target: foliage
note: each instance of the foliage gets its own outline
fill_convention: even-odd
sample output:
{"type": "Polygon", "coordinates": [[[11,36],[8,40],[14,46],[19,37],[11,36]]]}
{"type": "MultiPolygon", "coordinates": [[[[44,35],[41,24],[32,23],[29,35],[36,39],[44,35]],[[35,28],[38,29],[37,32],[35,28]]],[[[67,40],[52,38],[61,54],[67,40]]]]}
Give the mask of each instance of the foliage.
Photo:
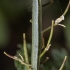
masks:
{"type": "MultiPolygon", "coordinates": [[[[14,59],[15,66],[17,69],[18,70],[28,70],[25,68],[27,67],[21,64],[21,63],[15,60],[14,59]]],[[[16,52],[16,56],[20,58],[18,55],[19,53],[23,56],[21,57],[24,57],[24,53],[22,45],[19,44],[18,46],[20,49],[16,52]]],[[[31,44],[29,43],[27,43],[28,53],[29,57],[29,61],[31,57],[30,58],[31,54],[30,56],[31,52],[31,50],[30,50],[31,48],[31,44]]],[[[24,59],[24,61],[25,61],[25,60],[24,59]]]]}
{"type": "MultiPolygon", "coordinates": [[[[67,51],[63,48],[59,49],[60,50],[56,49],[52,49],[51,56],[52,54],[52,59],[50,61],[50,59],[44,64],[45,66],[45,70],[58,70],[60,67],[63,61],[65,55],[68,55],[67,51]]],[[[64,66],[63,70],[70,70],[70,66],[69,68],[70,62],[70,57],[68,57],[64,66]]]]}

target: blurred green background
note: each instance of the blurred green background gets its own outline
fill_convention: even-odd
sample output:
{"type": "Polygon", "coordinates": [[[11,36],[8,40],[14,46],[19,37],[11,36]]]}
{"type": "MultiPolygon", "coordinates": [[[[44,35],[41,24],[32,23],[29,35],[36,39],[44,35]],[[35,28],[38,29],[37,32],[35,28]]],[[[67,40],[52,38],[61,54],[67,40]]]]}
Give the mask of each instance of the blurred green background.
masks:
{"type": "MultiPolygon", "coordinates": [[[[14,60],[11,59],[4,55],[3,52],[5,51],[9,54],[14,56],[15,54],[16,56],[16,52],[20,52],[20,53],[22,52],[23,53],[19,47],[23,48],[22,47],[22,45],[21,47],[23,40],[23,36],[22,38],[23,33],[26,33],[26,39],[28,47],[28,49],[31,49],[31,43],[32,37],[31,33],[32,25],[30,22],[30,21],[32,14],[32,0],[0,0],[0,69],[3,70],[23,70],[23,66],[22,68],[21,64],[17,63],[17,65],[14,65],[14,60]],[[16,68],[18,65],[18,69],[16,68]]],[[[46,53],[41,62],[43,62],[47,56],[48,57],[51,58],[41,66],[42,68],[40,69],[45,70],[58,70],[60,67],[65,55],[69,56],[68,57],[68,58],[65,65],[63,70],[70,70],[70,66],[68,65],[70,65],[69,60],[70,62],[70,30],[69,32],[70,28],[70,8],[69,10],[65,17],[65,20],[60,23],[61,24],[67,25],[66,26],[66,28],[65,28],[58,26],[54,27],[54,31],[52,41],[51,43],[52,45],[48,52],[46,53]]],[[[53,3],[46,6],[42,8],[42,30],[43,30],[49,26],[51,25],[51,21],[56,19],[62,15],[67,6],[68,2],[68,0],[54,0],[54,2],[53,3]]],[[[45,46],[47,42],[49,36],[50,30],[48,31],[47,32],[43,34],[43,36],[45,40],[45,46]]],[[[42,0],[42,5],[50,1],[51,0],[42,0]]]]}

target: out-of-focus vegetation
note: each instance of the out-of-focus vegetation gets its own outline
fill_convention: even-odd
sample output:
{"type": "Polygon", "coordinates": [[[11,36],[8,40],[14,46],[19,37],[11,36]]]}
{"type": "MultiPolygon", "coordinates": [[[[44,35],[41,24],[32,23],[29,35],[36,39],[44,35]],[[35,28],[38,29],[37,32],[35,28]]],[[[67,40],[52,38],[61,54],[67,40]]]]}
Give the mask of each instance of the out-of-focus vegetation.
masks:
{"type": "MultiPolygon", "coordinates": [[[[12,55],[16,55],[16,52],[21,54],[22,56],[23,54],[23,49],[21,45],[20,47],[22,48],[20,48],[16,45],[21,44],[22,44],[22,35],[25,31],[26,35],[27,44],[28,43],[30,43],[28,46],[29,51],[30,50],[31,49],[31,23],[29,21],[31,18],[31,11],[32,1],[30,0],[0,0],[0,62],[1,70],[23,70],[24,66],[22,66],[19,62],[15,62],[15,66],[14,64],[14,60],[11,59],[7,57],[3,54],[3,51],[5,51],[12,55]],[[16,68],[17,67],[19,68],[16,68]]],[[[69,56],[68,57],[67,59],[63,70],[70,70],[70,65],[69,67],[70,63],[69,64],[70,60],[70,30],[69,32],[70,28],[70,10],[69,10],[65,17],[65,20],[62,22],[60,23],[66,25],[66,28],[58,27],[60,26],[54,27],[54,32],[52,40],[52,45],[48,52],[45,54],[44,58],[45,60],[45,57],[49,56],[49,60],[44,63],[44,66],[42,66],[44,70],[58,70],[60,67],[63,61],[65,55],[69,56]]],[[[58,18],[64,11],[68,3],[68,0],[54,0],[53,4],[51,4],[43,8],[43,13],[42,11],[43,17],[43,22],[42,24],[43,30],[49,26],[51,25],[51,20],[54,19],[54,20],[58,18]]],[[[43,38],[44,36],[45,42],[46,45],[48,38],[49,34],[49,30],[48,32],[44,33],[43,38]]],[[[42,3],[43,4],[47,3],[50,0],[43,0],[42,3]]],[[[28,52],[30,53],[31,51],[28,52]]],[[[43,59],[42,61],[44,61],[43,59]]]]}
{"type": "MultiPolygon", "coordinates": [[[[7,21],[7,17],[6,19],[4,12],[3,13],[2,9],[0,9],[0,45],[4,45],[5,46],[9,41],[9,29],[7,21]]],[[[0,48],[2,48],[1,46],[0,48]]]]}

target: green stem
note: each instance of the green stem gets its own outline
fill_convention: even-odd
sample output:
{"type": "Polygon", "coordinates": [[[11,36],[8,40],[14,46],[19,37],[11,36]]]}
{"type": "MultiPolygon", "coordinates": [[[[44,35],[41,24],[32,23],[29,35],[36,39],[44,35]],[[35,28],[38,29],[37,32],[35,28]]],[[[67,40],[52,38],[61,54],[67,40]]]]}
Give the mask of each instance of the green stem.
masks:
{"type": "Polygon", "coordinates": [[[40,62],[39,57],[42,45],[42,41],[41,43],[42,39],[42,27],[41,29],[42,21],[42,9],[41,0],[33,0],[32,13],[32,52],[31,59],[31,63],[33,70],[39,70],[39,66],[40,62]]]}
{"type": "Polygon", "coordinates": [[[62,70],[66,61],[67,57],[66,55],[61,66],[59,70],[62,70]]]}
{"type": "Polygon", "coordinates": [[[44,7],[53,3],[55,1],[51,0],[50,1],[43,5],[41,6],[44,7]]]}
{"type": "Polygon", "coordinates": [[[50,35],[47,43],[47,47],[50,43],[52,38],[53,33],[54,21],[53,19],[52,21],[52,25],[50,35]]]}
{"type": "MultiPolygon", "coordinates": [[[[49,27],[42,31],[42,33],[44,33],[50,29],[51,29],[52,26],[49,26],[49,27]]],[[[54,24],[53,26],[58,26],[54,24]]]]}
{"type": "Polygon", "coordinates": [[[65,16],[69,9],[70,5],[70,0],[69,0],[68,4],[63,14],[63,16],[65,16]]]}
{"type": "Polygon", "coordinates": [[[52,19],[52,23],[50,35],[48,40],[46,48],[45,47],[45,50],[41,53],[40,58],[40,60],[45,53],[46,53],[47,49],[46,49],[47,48],[51,45],[50,44],[52,38],[53,32],[54,21],[52,19]]]}
{"type": "MultiPolygon", "coordinates": [[[[28,55],[27,48],[26,44],[25,33],[23,35],[23,47],[24,51],[25,61],[28,65],[29,64],[28,55]]],[[[29,66],[26,67],[29,69],[29,66]]]]}
{"type": "MultiPolygon", "coordinates": [[[[69,9],[70,5],[70,0],[69,0],[68,4],[63,14],[61,15],[65,16],[69,9]]],[[[50,26],[43,31],[41,32],[44,33],[50,29],[51,29],[51,26],[50,26]]],[[[58,24],[55,25],[54,23],[54,26],[57,26],[58,24]]]]}

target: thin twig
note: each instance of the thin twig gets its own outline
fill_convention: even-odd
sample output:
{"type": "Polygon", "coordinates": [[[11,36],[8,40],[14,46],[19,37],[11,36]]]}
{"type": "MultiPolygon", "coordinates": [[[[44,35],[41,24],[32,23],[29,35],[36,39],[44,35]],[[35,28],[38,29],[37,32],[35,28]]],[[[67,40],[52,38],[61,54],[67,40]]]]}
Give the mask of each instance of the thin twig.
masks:
{"type": "MultiPolygon", "coordinates": [[[[64,17],[67,13],[69,9],[70,5],[70,0],[69,0],[68,4],[64,12],[60,17],[55,20],[56,23],[57,21],[57,23],[53,25],[56,26],[60,24],[58,24],[56,24],[62,21],[63,19],[64,21],[64,17]]],[[[50,29],[51,29],[51,26],[47,28],[43,31],[41,32],[44,33],[50,29]]],[[[62,24],[59,25],[61,26],[65,26],[62,24]]]]}
{"type": "Polygon", "coordinates": [[[53,33],[54,21],[53,19],[52,21],[52,26],[50,34],[48,41],[47,46],[50,44],[52,37],[53,33]]]}
{"type": "MultiPolygon", "coordinates": [[[[26,63],[29,64],[28,53],[26,43],[26,36],[24,32],[23,37],[23,47],[25,60],[26,63]]],[[[27,67],[28,69],[29,70],[29,66],[27,67]]]]}
{"type": "Polygon", "coordinates": [[[12,56],[8,54],[5,52],[3,53],[10,58],[15,59],[13,60],[17,60],[19,59],[15,56],[12,56]]]}
{"type": "Polygon", "coordinates": [[[65,16],[69,9],[70,5],[70,0],[69,0],[68,4],[65,11],[64,10],[63,16],[65,16]]]}
{"type": "Polygon", "coordinates": [[[64,66],[65,62],[67,58],[67,56],[65,56],[64,60],[59,70],[62,70],[64,66]]]}
{"type": "Polygon", "coordinates": [[[12,56],[8,54],[5,52],[3,53],[10,58],[11,58],[18,61],[22,64],[26,66],[31,66],[31,65],[24,62],[22,60],[15,56],[12,56]]]}
{"type": "Polygon", "coordinates": [[[58,24],[58,25],[63,27],[66,28],[66,26],[62,24],[58,24]]]}
{"type": "Polygon", "coordinates": [[[19,54],[20,57],[23,62],[24,60],[21,54],[19,54]]]}
{"type": "Polygon", "coordinates": [[[26,63],[29,63],[28,54],[26,43],[25,32],[23,35],[23,46],[25,59],[26,63]]]}
{"type": "Polygon", "coordinates": [[[53,30],[54,20],[52,20],[52,25],[50,34],[46,47],[42,53],[40,55],[40,60],[45,53],[47,52],[45,51],[49,51],[48,50],[51,45],[50,43],[52,38],[53,32],[53,30]]]}
{"type": "Polygon", "coordinates": [[[46,59],[40,64],[44,64],[49,58],[50,57],[46,57],[46,59]]]}
{"type": "Polygon", "coordinates": [[[53,0],[50,0],[49,2],[41,6],[44,7],[48,5],[53,3],[53,0]]]}
{"type": "MultiPolygon", "coordinates": [[[[44,33],[50,29],[51,29],[52,26],[50,26],[49,27],[42,31],[42,33],[44,33]]],[[[56,25],[55,23],[53,26],[57,26],[57,25],[64,27],[66,27],[66,26],[62,24],[58,24],[56,25]]]]}

